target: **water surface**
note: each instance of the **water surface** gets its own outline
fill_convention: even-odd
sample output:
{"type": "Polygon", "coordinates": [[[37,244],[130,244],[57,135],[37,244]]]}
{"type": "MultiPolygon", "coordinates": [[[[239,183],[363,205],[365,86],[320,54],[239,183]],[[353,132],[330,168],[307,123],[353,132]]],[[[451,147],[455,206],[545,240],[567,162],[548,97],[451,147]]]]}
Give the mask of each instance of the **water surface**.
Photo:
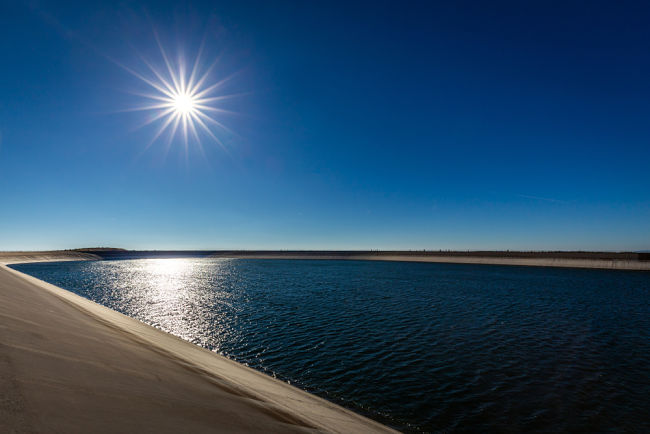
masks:
{"type": "Polygon", "coordinates": [[[650,432],[650,273],[570,269],[453,264],[312,260],[195,259],[190,258],[24,264],[13,267],[64,288],[404,431],[445,431],[468,432],[581,431],[650,432]]]}

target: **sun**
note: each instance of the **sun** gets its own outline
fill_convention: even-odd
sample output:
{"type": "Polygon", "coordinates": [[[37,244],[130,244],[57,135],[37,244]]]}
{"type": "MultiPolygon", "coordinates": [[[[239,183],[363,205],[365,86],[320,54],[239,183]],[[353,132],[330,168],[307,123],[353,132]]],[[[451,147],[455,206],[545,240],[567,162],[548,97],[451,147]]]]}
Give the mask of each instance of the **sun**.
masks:
{"type": "Polygon", "coordinates": [[[182,138],[187,153],[190,138],[199,145],[199,150],[203,153],[201,136],[207,137],[226,149],[218,134],[225,131],[232,136],[232,132],[217,119],[217,115],[226,114],[236,114],[217,106],[220,102],[237,96],[224,94],[223,87],[235,74],[214,82],[209,82],[218,61],[213,61],[211,65],[201,72],[203,45],[199,50],[193,64],[188,64],[181,55],[176,63],[172,61],[156,37],[160,51],[163,68],[158,68],[149,60],[141,56],[141,59],[148,68],[148,73],[141,73],[124,65],[120,66],[149,86],[149,92],[137,93],[138,96],[146,98],[147,102],[142,106],[133,108],[126,111],[152,111],[152,115],[141,127],[153,123],[160,123],[153,138],[145,148],[145,150],[164,134],[168,133],[167,149],[178,136],[182,138]]]}
{"type": "Polygon", "coordinates": [[[181,93],[173,96],[173,107],[177,115],[190,115],[194,112],[196,104],[191,94],[185,93],[181,93]]]}

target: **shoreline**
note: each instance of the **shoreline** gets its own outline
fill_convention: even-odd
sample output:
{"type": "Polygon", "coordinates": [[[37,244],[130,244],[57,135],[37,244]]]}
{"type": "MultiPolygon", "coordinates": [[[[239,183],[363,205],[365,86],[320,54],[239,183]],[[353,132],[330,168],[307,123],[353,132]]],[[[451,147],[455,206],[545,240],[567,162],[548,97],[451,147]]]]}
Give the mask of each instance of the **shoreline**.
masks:
{"type": "Polygon", "coordinates": [[[69,260],[104,260],[197,257],[252,259],[328,260],[352,260],[445,263],[489,265],[548,267],[616,270],[627,271],[650,271],[650,253],[567,252],[436,252],[386,251],[249,251],[233,250],[211,251],[133,251],[113,249],[80,249],[76,250],[41,252],[0,252],[0,263],[47,262],[69,260]]]}
{"type": "Polygon", "coordinates": [[[0,360],[0,388],[7,391],[0,406],[0,426],[10,431],[82,431],[107,432],[139,430],[162,432],[231,430],[242,432],[397,432],[388,427],[316,396],[70,292],[7,267],[11,263],[88,260],[98,259],[67,252],[0,254],[0,317],[4,318],[0,332],[0,346],[5,354],[0,360]],[[195,403],[195,395],[209,398],[195,403]],[[51,312],[58,313],[53,320],[51,312]]]}
{"type": "Polygon", "coordinates": [[[466,257],[455,256],[427,256],[405,255],[281,255],[274,254],[264,255],[221,255],[217,254],[209,256],[216,258],[258,259],[322,260],[355,260],[401,262],[445,263],[456,264],[498,265],[511,266],[550,267],[569,268],[600,269],[630,271],[650,271],[650,261],[614,260],[558,258],[519,258],[470,256],[466,257]]]}

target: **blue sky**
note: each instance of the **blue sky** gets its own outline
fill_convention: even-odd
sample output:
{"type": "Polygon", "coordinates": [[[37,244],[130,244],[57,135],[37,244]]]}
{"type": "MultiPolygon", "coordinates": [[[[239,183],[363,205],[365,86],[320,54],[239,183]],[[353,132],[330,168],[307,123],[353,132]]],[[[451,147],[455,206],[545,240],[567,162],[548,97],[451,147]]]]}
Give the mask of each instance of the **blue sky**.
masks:
{"type": "Polygon", "coordinates": [[[138,249],[300,248],[305,249],[530,249],[641,250],[650,246],[650,10],[643,3],[581,2],[278,2],[55,2],[4,2],[0,6],[0,168],[0,250],[73,248],[83,246],[115,246],[138,249]],[[119,65],[150,75],[141,57],[164,68],[153,30],[170,56],[192,60],[204,39],[203,69],[215,58],[221,59],[207,79],[212,83],[231,77],[218,91],[239,96],[222,102],[230,112],[214,115],[228,130],[214,129],[223,147],[203,135],[199,143],[176,136],[169,142],[164,134],[147,148],[160,123],[138,128],[152,113],[126,110],[141,106],[146,85],[119,65]]]}

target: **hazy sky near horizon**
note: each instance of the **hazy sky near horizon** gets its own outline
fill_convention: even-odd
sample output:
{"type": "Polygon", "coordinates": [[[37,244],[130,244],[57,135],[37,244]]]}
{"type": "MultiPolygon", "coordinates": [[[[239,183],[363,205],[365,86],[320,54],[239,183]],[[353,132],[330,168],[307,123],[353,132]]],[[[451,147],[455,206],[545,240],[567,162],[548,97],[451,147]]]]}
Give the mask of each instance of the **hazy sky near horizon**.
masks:
{"type": "Polygon", "coordinates": [[[650,10],[648,2],[304,2],[262,1],[116,2],[1,2],[0,8],[0,250],[76,248],[85,245],[148,249],[291,248],[304,249],[542,249],[637,250],[650,248],[650,10]],[[153,78],[143,59],[160,71],[166,69],[153,32],[175,65],[182,58],[190,66],[204,40],[199,70],[220,59],[205,80],[209,85],[227,78],[216,94],[237,96],[218,103],[227,111],[210,114],[228,129],[210,127],[222,146],[204,134],[185,143],[181,136],[154,138],[162,119],[142,127],[156,112],[130,110],[148,101],[137,93],[152,91],[128,69],[153,78]]]}

